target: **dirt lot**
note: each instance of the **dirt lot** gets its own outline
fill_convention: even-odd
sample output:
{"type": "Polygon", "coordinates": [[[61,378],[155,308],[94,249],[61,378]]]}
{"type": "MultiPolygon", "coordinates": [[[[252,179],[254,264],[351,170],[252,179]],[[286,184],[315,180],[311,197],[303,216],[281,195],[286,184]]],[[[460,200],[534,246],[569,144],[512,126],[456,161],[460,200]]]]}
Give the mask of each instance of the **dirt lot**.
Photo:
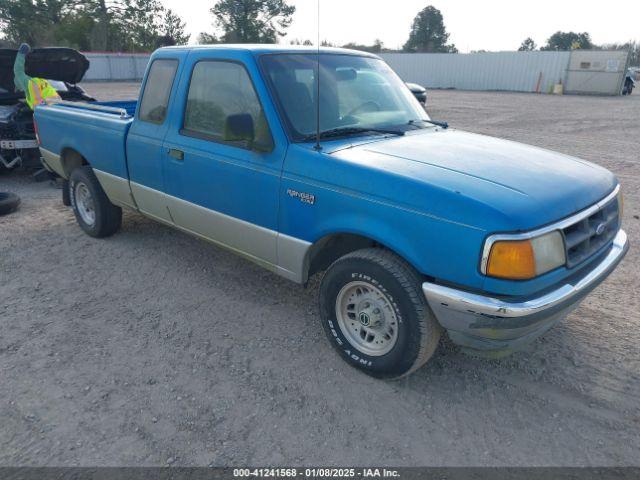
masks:
{"type": "MultiPolygon", "coordinates": [[[[317,283],[305,290],[215,247],[130,213],[125,216],[122,232],[107,240],[92,240],[77,227],[72,212],[61,204],[60,192],[47,183],[33,183],[27,176],[0,176],[0,190],[17,191],[24,201],[18,213],[0,219],[0,465],[227,465],[252,464],[363,465],[540,465],[569,466],[640,465],[640,293],[639,251],[635,244],[621,267],[564,322],[523,352],[499,361],[473,359],[444,343],[428,366],[401,382],[380,382],[364,376],[341,361],[325,339],[316,312],[317,283]]],[[[514,93],[430,92],[430,114],[459,128],[508,138],[583,157],[615,171],[626,192],[625,225],[633,243],[640,233],[639,94],[629,98],[556,97],[514,93]]],[[[101,98],[133,97],[138,86],[121,84],[86,86],[101,98]]]]}

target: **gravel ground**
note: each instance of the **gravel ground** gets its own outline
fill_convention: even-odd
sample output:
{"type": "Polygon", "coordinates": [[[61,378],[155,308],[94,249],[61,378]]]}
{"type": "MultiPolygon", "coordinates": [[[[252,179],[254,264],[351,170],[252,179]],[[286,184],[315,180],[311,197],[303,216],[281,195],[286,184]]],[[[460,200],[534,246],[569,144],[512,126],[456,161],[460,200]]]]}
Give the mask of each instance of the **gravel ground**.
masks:
{"type": "MultiPolygon", "coordinates": [[[[640,465],[640,334],[638,249],[633,247],[622,266],[564,322],[523,352],[501,360],[483,360],[466,356],[444,341],[430,363],[411,377],[397,382],[376,381],[345,365],[326,341],[316,311],[317,282],[305,290],[222,250],[128,212],[121,233],[107,240],[92,240],[77,227],[72,212],[61,204],[59,190],[23,175],[0,176],[0,189],[18,192],[24,200],[19,212],[0,219],[0,465],[190,465],[303,464],[307,465],[588,466],[640,465]]],[[[538,145],[588,159],[616,172],[626,192],[625,224],[632,241],[640,235],[639,94],[630,98],[558,97],[523,94],[433,91],[429,99],[431,117],[448,121],[455,127],[538,145]]],[[[137,84],[87,84],[87,90],[104,99],[135,97],[137,84]]]]}

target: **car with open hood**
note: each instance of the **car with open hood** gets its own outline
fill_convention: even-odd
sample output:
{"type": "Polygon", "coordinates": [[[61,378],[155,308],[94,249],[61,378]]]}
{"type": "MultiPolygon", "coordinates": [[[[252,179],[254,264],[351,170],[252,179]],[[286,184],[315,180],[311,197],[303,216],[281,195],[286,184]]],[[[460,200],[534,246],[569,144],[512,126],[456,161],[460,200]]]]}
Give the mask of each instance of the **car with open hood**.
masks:
{"type": "MultiPolygon", "coordinates": [[[[13,67],[17,53],[16,49],[0,49],[0,169],[14,169],[20,166],[31,167],[40,167],[40,157],[33,122],[33,111],[26,105],[24,92],[15,90],[13,67]]],[[[74,101],[93,101],[77,84],[81,81],[89,67],[89,60],[77,50],[66,48],[40,48],[32,51],[27,55],[25,69],[29,76],[47,79],[58,92],[63,100],[74,101]]]]}
{"type": "MultiPolygon", "coordinates": [[[[385,62],[375,55],[343,49],[248,45],[161,48],[152,55],[138,101],[85,104],[55,104],[38,107],[35,114],[45,164],[68,181],[67,194],[80,227],[91,237],[110,237],[120,228],[123,207],[229,249],[294,282],[305,284],[319,272],[319,317],[331,344],[347,362],[373,376],[386,378],[408,375],[432,356],[444,329],[454,343],[476,353],[499,356],[521,348],[561,321],[618,266],[629,246],[622,224],[623,199],[619,182],[611,172],[587,161],[532,146],[456,130],[430,118],[413,94],[385,62]]],[[[256,328],[269,328],[256,319],[256,328]]],[[[259,295],[268,295],[268,284],[259,295]]]]}

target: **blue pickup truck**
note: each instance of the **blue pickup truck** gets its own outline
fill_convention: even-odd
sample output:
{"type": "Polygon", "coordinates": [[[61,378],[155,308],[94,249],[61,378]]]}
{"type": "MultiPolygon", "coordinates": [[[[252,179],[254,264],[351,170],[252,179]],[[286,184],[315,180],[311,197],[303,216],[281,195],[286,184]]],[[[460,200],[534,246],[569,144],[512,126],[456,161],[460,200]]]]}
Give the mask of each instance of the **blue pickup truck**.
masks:
{"type": "Polygon", "coordinates": [[[614,270],[629,248],[621,223],[623,203],[618,182],[610,172],[589,162],[530,146],[455,130],[431,119],[396,74],[377,56],[348,50],[268,46],[163,47],[152,55],[138,102],[59,104],[37,107],[35,117],[42,157],[46,166],[68,180],[67,194],[80,227],[92,237],[107,237],[119,230],[124,207],[229,249],[296,283],[306,284],[311,276],[323,272],[319,290],[319,314],[330,342],[346,361],[373,376],[387,378],[410,374],[432,357],[444,329],[452,341],[472,352],[496,356],[514,351],[543,334],[573,310],[582,299],[614,270]]]}

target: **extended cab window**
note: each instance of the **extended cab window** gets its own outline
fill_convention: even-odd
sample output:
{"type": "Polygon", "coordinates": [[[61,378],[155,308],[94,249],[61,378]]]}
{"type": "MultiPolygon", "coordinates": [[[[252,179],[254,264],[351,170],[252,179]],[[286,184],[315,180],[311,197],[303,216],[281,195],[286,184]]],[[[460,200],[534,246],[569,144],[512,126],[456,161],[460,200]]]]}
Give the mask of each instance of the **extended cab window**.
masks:
{"type": "Polygon", "coordinates": [[[184,121],[183,133],[190,135],[243,147],[250,147],[247,142],[229,141],[225,140],[225,126],[229,117],[234,115],[247,114],[252,117],[255,134],[253,144],[258,145],[267,150],[272,149],[273,143],[263,110],[248,73],[242,65],[235,63],[223,61],[200,61],[194,67],[189,89],[184,121]]]}
{"type": "Polygon", "coordinates": [[[170,94],[178,65],[178,61],[171,59],[160,59],[154,61],[149,72],[141,102],[139,120],[160,124],[163,123],[166,117],[170,94]]]}

